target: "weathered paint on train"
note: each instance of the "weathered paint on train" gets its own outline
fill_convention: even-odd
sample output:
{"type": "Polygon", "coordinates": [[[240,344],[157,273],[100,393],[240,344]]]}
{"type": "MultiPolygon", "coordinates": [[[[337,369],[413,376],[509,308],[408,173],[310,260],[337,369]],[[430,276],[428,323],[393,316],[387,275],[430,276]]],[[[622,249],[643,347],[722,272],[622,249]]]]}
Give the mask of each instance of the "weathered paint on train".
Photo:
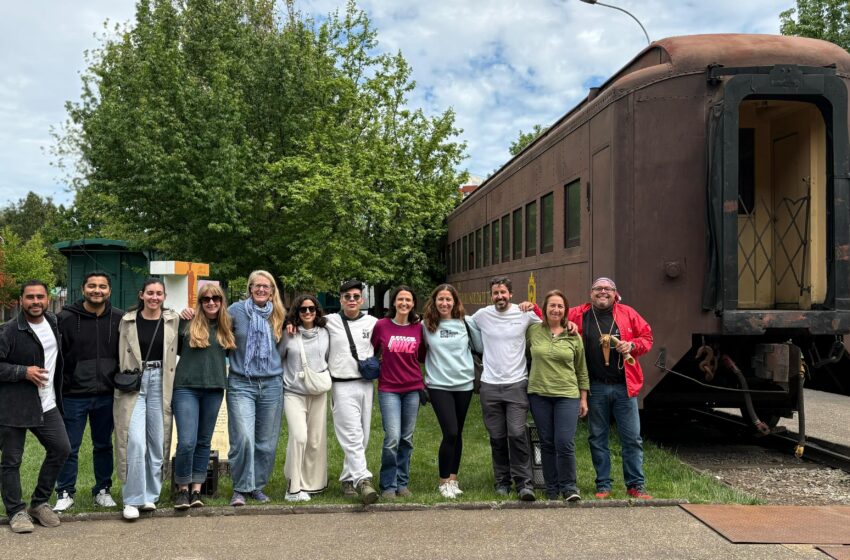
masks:
{"type": "MultiPolygon", "coordinates": [[[[490,177],[451,214],[448,221],[448,279],[472,308],[489,303],[488,278],[507,274],[514,282],[515,300],[532,299],[555,287],[564,291],[573,306],[586,300],[593,277],[614,277],[626,302],[638,309],[653,327],[656,346],[641,360],[646,376],[642,402],[665,377],[665,371],[653,364],[694,369],[693,349],[707,338],[742,359],[749,358],[741,348],[797,335],[805,345],[850,332],[850,211],[850,167],[847,84],[850,77],[850,54],[832,43],[796,37],[726,34],[676,37],[656,41],[556,123],[549,130],[490,177]],[[533,255],[528,254],[524,226],[520,258],[501,259],[503,226],[520,209],[525,224],[526,206],[534,200],[536,233],[533,255]],[[579,190],[580,224],[568,244],[565,231],[566,185],[579,190]],[[550,192],[554,209],[552,249],[542,252],[540,206],[550,192]],[[786,247],[805,214],[805,230],[793,256],[786,247]],[[751,183],[753,201],[739,202],[738,181],[751,183]],[[806,212],[792,213],[801,189],[807,189],[806,212]],[[499,224],[499,251],[491,245],[494,223],[499,224]],[[476,231],[487,237],[476,252],[476,231]],[[752,167],[752,177],[741,179],[740,170],[752,167]],[[804,173],[804,188],[797,184],[798,173],[804,173]],[[748,141],[754,154],[741,154],[748,141]]],[[[766,406],[793,410],[792,389],[766,406]]]]}

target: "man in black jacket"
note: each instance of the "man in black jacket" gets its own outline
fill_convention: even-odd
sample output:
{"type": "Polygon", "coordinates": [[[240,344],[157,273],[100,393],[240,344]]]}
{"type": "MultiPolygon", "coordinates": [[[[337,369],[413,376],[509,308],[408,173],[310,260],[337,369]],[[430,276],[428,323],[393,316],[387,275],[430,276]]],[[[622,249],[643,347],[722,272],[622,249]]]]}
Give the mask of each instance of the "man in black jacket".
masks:
{"type": "Polygon", "coordinates": [[[90,425],[95,483],[92,492],[94,504],[103,507],[116,507],[115,502],[110,493],[113,469],[113,379],[118,370],[118,330],[123,312],[110,306],[111,284],[109,274],[103,271],[94,271],[86,274],[82,284],[82,299],[64,307],[57,318],[62,339],[64,421],[71,447],[71,452],[56,482],[57,500],[53,510],[61,513],[74,505],[78,468],[78,452],[81,445],[87,421],[90,425]]]}
{"type": "Polygon", "coordinates": [[[48,503],[58,474],[70,451],[70,446],[62,419],[62,376],[56,374],[62,367],[61,340],[55,316],[47,311],[49,300],[46,284],[36,280],[30,280],[22,285],[19,316],[0,327],[0,466],[2,487],[0,491],[12,532],[24,533],[33,532],[32,517],[48,528],[58,526],[61,522],[48,503]],[[28,510],[22,499],[20,470],[28,428],[47,451],[28,510]]]}

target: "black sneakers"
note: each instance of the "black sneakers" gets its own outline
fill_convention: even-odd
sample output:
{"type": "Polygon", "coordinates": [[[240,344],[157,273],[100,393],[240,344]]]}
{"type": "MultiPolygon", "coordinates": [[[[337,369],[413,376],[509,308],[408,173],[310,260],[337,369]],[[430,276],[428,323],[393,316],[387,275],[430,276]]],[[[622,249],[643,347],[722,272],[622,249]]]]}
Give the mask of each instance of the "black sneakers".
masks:
{"type": "Polygon", "coordinates": [[[205,505],[202,500],[201,495],[199,491],[192,491],[191,496],[190,503],[191,507],[201,507],[205,505]]]}
{"type": "Polygon", "coordinates": [[[188,509],[190,506],[190,498],[188,490],[179,490],[176,497],[174,505],[174,509],[181,510],[188,509]]]}

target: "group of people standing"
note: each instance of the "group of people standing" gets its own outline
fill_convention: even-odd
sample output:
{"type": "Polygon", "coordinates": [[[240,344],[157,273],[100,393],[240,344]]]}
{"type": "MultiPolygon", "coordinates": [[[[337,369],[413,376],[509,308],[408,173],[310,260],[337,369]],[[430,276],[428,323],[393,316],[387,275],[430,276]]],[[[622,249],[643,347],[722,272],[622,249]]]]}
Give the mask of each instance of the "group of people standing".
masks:
{"type": "Polygon", "coordinates": [[[112,432],[125,519],[137,519],[140,511],[156,509],[174,420],[178,432],[173,476],[177,486],[175,509],[203,506],[201,487],[206,478],[212,435],[222,402],[226,400],[230,446],[228,458],[233,486],[231,506],[269,502],[264,490],[273,471],[282,418],[286,417],[288,437],[284,470],[287,501],[302,502],[327,489],[327,406],[330,393],[334,431],[344,455],[340,481],[343,494],[368,504],[410,495],[410,466],[415,426],[421,404],[430,401],[442,432],[438,456],[438,493],[449,500],[463,493],[458,482],[463,446],[463,428],[476,384],[474,355],[484,352],[479,395],[491,446],[496,493],[506,497],[514,487],[520,500],[534,500],[526,422],[530,407],[539,433],[547,499],[578,500],[574,438],[578,419],[589,414],[591,455],[596,472],[597,498],[609,497],[611,487],[608,429],[613,415],[620,433],[625,483],[630,497],[646,498],[636,396],[643,382],[640,367],[632,358],[650,350],[652,330],[635,310],[620,303],[614,282],[604,277],[593,283],[590,303],[571,309],[564,294],[556,290],[546,294],[542,311],[531,303],[513,304],[510,279],[494,278],[489,286],[492,304],[467,316],[457,290],[446,283],[435,288],[419,313],[416,292],[404,284],[391,291],[387,316],[381,320],[362,312],[364,284],[353,279],[339,286],[341,311],[326,316],[314,295],[296,297],[287,315],[273,276],[259,269],[248,277],[248,299],[228,305],[223,291],[213,283],[201,287],[194,307],[177,313],[164,307],[166,288],[158,277],[145,280],[137,307],[125,314],[109,305],[110,275],[99,270],[85,275],[81,300],[66,306],[57,318],[47,312],[48,294],[45,284],[31,280],[21,288],[21,313],[0,330],[0,443],[3,499],[13,532],[32,532],[34,519],[46,527],[59,525],[58,513],[74,507],[79,450],[87,420],[90,424],[95,480],[92,497],[97,506],[116,507],[111,492],[113,466],[112,432]],[[22,500],[19,470],[28,428],[47,450],[29,509],[22,500]],[[384,433],[378,489],[366,461],[376,379],[384,433]],[[57,500],[53,509],[47,504],[55,484],[57,500]]]}

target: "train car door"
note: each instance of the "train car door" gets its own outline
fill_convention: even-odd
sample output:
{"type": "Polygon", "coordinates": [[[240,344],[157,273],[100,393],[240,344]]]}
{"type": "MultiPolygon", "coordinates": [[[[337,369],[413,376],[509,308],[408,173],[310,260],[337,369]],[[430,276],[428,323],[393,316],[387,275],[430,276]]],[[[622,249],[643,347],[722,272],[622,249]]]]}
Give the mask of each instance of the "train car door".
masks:
{"type": "Polygon", "coordinates": [[[590,241],[591,261],[591,278],[595,279],[601,276],[616,277],[614,243],[614,221],[613,216],[614,198],[612,176],[611,147],[607,146],[593,154],[592,158],[591,181],[591,237],[590,241]]]}

